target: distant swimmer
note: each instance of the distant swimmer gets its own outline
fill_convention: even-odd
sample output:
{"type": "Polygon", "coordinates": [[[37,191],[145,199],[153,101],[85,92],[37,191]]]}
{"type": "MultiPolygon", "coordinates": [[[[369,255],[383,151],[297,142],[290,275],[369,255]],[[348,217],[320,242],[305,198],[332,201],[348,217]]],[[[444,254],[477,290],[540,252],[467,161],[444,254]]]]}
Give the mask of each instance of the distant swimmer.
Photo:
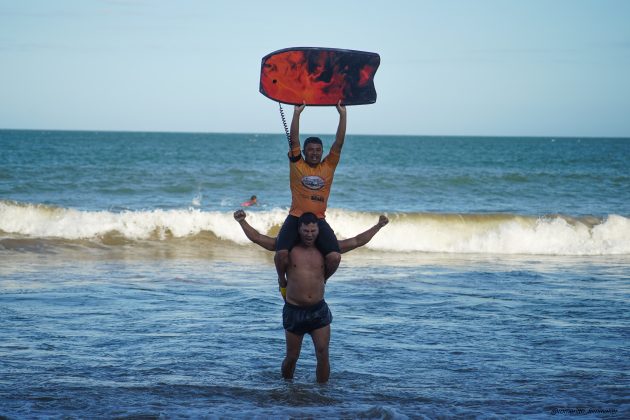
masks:
{"type": "Polygon", "coordinates": [[[242,203],[241,204],[242,207],[247,207],[255,205],[257,205],[257,197],[256,195],[252,195],[250,199],[250,200],[247,201],[242,203]]]}
{"type": "Polygon", "coordinates": [[[286,273],[289,263],[289,253],[298,236],[298,219],[303,213],[310,212],[316,214],[319,231],[317,247],[323,254],[325,263],[325,275],[328,279],[338,268],[341,258],[338,241],[333,231],[325,220],[325,213],[336,167],[339,161],[346,134],[347,116],[346,108],[339,100],[336,106],[339,116],[339,121],[335,138],[328,155],[322,160],[323,150],[322,141],[317,137],[310,137],[305,140],[303,150],[300,150],[299,127],[300,116],[306,105],[295,106],[290,131],[290,150],[288,154],[290,171],[290,185],[292,200],[290,211],[284,222],[277,239],[274,261],[280,283],[286,282],[286,273]]]}
{"type": "MultiPolygon", "coordinates": [[[[234,217],[241,227],[248,239],[265,249],[273,252],[276,248],[277,237],[271,237],[260,233],[246,221],[246,213],[242,210],[238,210],[234,212],[234,217]]],[[[388,224],[389,220],[385,215],[381,215],[378,222],[373,226],[367,230],[351,238],[338,241],[340,253],[345,253],[367,244],[381,228],[388,224]]],[[[283,297],[285,297],[286,285],[279,278],[279,287],[283,297]]]]}

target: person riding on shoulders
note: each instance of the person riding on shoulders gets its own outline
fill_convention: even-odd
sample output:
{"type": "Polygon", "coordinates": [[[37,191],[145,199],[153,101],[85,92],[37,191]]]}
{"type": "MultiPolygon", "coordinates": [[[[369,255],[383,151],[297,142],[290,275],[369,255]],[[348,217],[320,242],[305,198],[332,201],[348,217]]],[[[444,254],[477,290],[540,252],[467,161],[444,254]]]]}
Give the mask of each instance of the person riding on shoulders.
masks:
{"type": "Polygon", "coordinates": [[[339,122],[334,142],[327,156],[322,159],[323,153],[322,141],[317,137],[310,137],[305,140],[303,150],[300,150],[299,129],[300,115],[305,108],[305,104],[295,106],[291,126],[289,159],[292,202],[289,214],[285,220],[277,238],[276,253],[274,259],[280,285],[286,285],[286,274],[289,262],[289,252],[297,240],[298,224],[298,218],[303,214],[309,212],[316,215],[319,232],[316,245],[324,257],[325,265],[325,277],[329,278],[338,268],[341,258],[339,245],[334,232],[325,219],[325,213],[336,167],[339,161],[345,138],[347,121],[346,109],[339,100],[336,106],[339,116],[339,122]]]}

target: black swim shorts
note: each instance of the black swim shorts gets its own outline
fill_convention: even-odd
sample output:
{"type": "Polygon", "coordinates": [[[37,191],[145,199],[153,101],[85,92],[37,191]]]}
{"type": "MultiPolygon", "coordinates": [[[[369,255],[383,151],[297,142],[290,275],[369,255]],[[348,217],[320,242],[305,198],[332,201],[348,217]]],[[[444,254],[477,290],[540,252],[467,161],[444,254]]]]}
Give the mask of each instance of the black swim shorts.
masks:
{"type": "MultiPolygon", "coordinates": [[[[295,216],[289,215],[285,220],[277,238],[276,250],[290,250],[299,239],[298,230],[298,222],[299,218],[295,216]]],[[[332,229],[328,224],[325,219],[318,219],[319,234],[316,242],[316,246],[324,256],[328,255],[331,252],[340,252],[338,241],[332,229]]]]}
{"type": "Polygon", "coordinates": [[[283,325],[286,330],[298,335],[303,335],[306,333],[310,333],[314,330],[327,326],[332,323],[332,314],[326,302],[323,300],[313,306],[305,307],[296,306],[286,302],[283,309],[283,325]]]}

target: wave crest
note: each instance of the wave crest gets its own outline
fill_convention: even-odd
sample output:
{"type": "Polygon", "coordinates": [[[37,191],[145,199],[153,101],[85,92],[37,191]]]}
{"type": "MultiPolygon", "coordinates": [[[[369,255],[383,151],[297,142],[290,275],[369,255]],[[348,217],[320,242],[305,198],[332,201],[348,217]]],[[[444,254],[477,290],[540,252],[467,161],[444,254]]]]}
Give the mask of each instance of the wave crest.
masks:
{"type": "MultiPolygon", "coordinates": [[[[615,255],[630,254],[630,218],[618,215],[610,215],[605,218],[585,217],[577,218],[561,215],[537,217],[508,214],[451,214],[429,213],[389,213],[390,223],[378,233],[366,247],[375,250],[401,252],[566,255],[615,255]]],[[[86,211],[35,204],[0,201],[0,231],[3,241],[19,239],[37,240],[90,241],[110,245],[146,240],[155,241],[184,240],[201,237],[213,241],[228,241],[244,245],[249,242],[229,212],[208,212],[197,209],[187,209],[132,211],[86,211]]],[[[327,219],[340,239],[351,237],[373,226],[378,221],[378,213],[329,209],[327,219]]],[[[275,236],[287,213],[287,209],[275,209],[267,211],[249,211],[247,221],[262,233],[275,236]]]]}

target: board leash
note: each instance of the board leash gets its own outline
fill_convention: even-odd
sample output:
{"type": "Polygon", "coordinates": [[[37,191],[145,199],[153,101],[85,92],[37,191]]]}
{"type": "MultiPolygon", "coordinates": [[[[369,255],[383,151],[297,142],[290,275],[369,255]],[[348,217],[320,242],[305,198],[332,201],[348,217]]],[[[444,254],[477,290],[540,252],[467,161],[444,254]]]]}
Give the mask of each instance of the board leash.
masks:
{"type": "Polygon", "coordinates": [[[278,102],[279,106],[279,109],[282,121],[285,131],[286,135],[289,145],[289,149],[291,149],[291,141],[289,129],[286,120],[283,108],[281,102],[278,102]]]}

